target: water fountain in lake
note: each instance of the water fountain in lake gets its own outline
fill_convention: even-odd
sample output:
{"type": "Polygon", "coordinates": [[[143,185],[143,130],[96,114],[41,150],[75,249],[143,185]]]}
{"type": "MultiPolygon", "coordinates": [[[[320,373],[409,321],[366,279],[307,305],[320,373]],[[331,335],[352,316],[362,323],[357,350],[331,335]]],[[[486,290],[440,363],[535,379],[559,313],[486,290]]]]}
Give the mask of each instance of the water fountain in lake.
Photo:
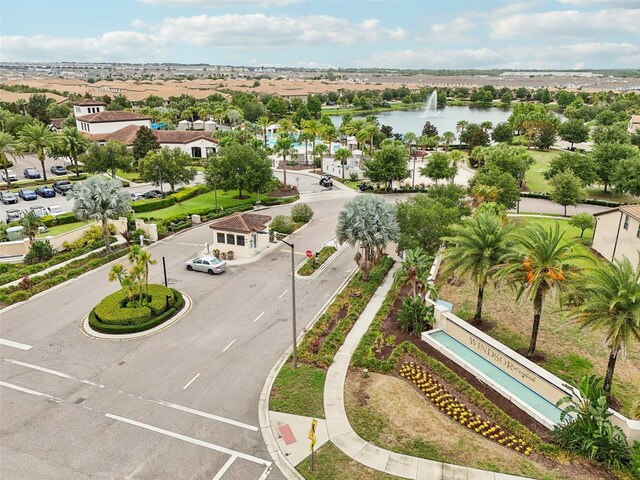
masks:
{"type": "Polygon", "coordinates": [[[425,110],[422,116],[425,117],[435,117],[437,114],[437,90],[434,89],[430,96],[428,98],[426,104],[425,110]]]}

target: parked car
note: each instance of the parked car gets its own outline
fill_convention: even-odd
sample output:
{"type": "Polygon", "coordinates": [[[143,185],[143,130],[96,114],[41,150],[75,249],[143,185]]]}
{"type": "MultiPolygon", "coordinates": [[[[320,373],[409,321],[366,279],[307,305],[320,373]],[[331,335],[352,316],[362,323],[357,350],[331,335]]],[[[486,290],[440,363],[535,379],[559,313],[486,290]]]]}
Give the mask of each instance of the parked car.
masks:
{"type": "Polygon", "coordinates": [[[18,181],[18,177],[16,175],[12,170],[9,169],[5,172],[3,169],[1,174],[4,181],[18,181]]]}
{"type": "Polygon", "coordinates": [[[30,211],[34,213],[37,217],[41,218],[47,215],[47,210],[42,206],[32,206],[31,208],[30,206],[30,211]]]}
{"type": "Polygon", "coordinates": [[[146,198],[144,194],[140,193],[131,193],[130,195],[131,201],[135,201],[144,199],[146,198]]]}
{"type": "Polygon", "coordinates": [[[21,220],[22,216],[22,212],[19,210],[7,210],[6,215],[6,223],[16,222],[21,220]]]}
{"type": "Polygon", "coordinates": [[[221,260],[214,256],[204,256],[196,258],[187,261],[185,265],[186,265],[187,270],[192,271],[192,270],[204,272],[209,273],[210,275],[222,273],[226,270],[227,266],[226,262],[221,260]]]}
{"type": "Polygon", "coordinates": [[[375,190],[374,189],[374,188],[371,184],[371,183],[367,181],[364,181],[358,185],[358,187],[362,192],[375,190]]]}
{"type": "Polygon", "coordinates": [[[319,182],[320,185],[324,187],[332,187],[333,185],[333,183],[330,175],[328,174],[323,174],[319,182]]]}
{"type": "Polygon", "coordinates": [[[41,175],[39,171],[38,171],[34,168],[28,168],[23,171],[24,178],[28,179],[37,179],[41,178],[41,175]]]}
{"type": "Polygon", "coordinates": [[[69,173],[68,172],[64,166],[57,165],[53,165],[50,170],[52,174],[57,175],[66,175],[69,173]]]}
{"type": "Polygon", "coordinates": [[[67,180],[63,180],[61,181],[57,181],[53,183],[53,189],[55,192],[60,194],[64,196],[69,191],[73,188],[73,186],[71,182],[67,180]]]}
{"type": "Polygon", "coordinates": [[[34,190],[28,189],[20,189],[18,192],[18,196],[22,198],[23,200],[27,201],[36,200],[37,196],[34,190]]]}
{"type": "Polygon", "coordinates": [[[2,203],[6,205],[7,204],[14,204],[18,203],[18,198],[13,192],[9,191],[2,191],[0,194],[2,203]]]}
{"type": "Polygon", "coordinates": [[[164,196],[163,192],[162,192],[159,190],[152,190],[150,191],[149,191],[144,194],[144,198],[150,199],[153,198],[163,198],[164,196]]]}
{"type": "Polygon", "coordinates": [[[36,191],[36,194],[44,198],[51,198],[56,196],[56,193],[51,187],[47,186],[41,186],[43,187],[36,188],[35,193],[36,191]]]}
{"type": "Polygon", "coordinates": [[[47,207],[46,206],[47,212],[48,214],[55,217],[64,213],[67,213],[63,208],[58,205],[52,205],[47,207]]]}

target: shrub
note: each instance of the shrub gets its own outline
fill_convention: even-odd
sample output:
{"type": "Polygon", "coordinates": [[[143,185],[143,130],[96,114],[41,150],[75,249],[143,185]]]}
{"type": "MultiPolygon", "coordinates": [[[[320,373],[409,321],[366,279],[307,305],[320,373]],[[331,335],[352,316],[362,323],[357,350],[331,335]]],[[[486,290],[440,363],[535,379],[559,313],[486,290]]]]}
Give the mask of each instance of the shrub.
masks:
{"type": "Polygon", "coordinates": [[[294,222],[299,223],[308,223],[312,218],[314,214],[313,210],[311,208],[308,204],[304,203],[300,203],[293,206],[291,210],[291,217],[294,222]]]}
{"type": "Polygon", "coordinates": [[[425,303],[421,296],[417,295],[412,297],[405,297],[403,300],[403,305],[398,313],[396,323],[401,330],[409,332],[420,333],[431,328],[435,320],[432,306],[425,303]]]}
{"type": "Polygon", "coordinates": [[[116,325],[127,325],[143,323],[151,318],[151,310],[148,306],[132,307],[127,307],[128,293],[126,289],[122,289],[106,297],[95,307],[94,311],[99,321],[106,324],[116,325]]]}
{"type": "Polygon", "coordinates": [[[138,228],[132,232],[128,235],[128,240],[129,244],[140,244],[140,237],[141,235],[144,239],[148,240],[148,236],[146,232],[143,230],[138,228]]]}
{"type": "Polygon", "coordinates": [[[10,304],[16,303],[18,302],[27,300],[31,295],[28,291],[24,290],[18,290],[18,291],[11,293],[7,295],[7,298],[5,303],[10,304]]]}
{"type": "Polygon", "coordinates": [[[178,191],[170,195],[170,197],[175,199],[176,202],[180,202],[208,192],[211,189],[206,185],[198,185],[198,186],[179,189],[178,191]]]}
{"type": "Polygon", "coordinates": [[[68,212],[57,216],[56,220],[58,225],[62,225],[71,223],[78,222],[78,220],[73,212],[68,212]]]}
{"type": "Polygon", "coordinates": [[[640,480],[640,441],[634,441],[631,451],[631,457],[630,468],[632,477],[636,480],[640,480]]]}
{"type": "Polygon", "coordinates": [[[41,220],[45,227],[50,228],[55,225],[55,219],[54,217],[50,215],[47,215],[43,217],[42,216],[41,220]]]}
{"type": "Polygon", "coordinates": [[[165,197],[165,198],[142,200],[136,201],[131,203],[131,207],[135,213],[139,213],[152,211],[161,209],[169,207],[176,203],[176,199],[171,196],[165,197]]]}
{"type": "MultiPolygon", "coordinates": [[[[94,225],[86,231],[81,238],[72,243],[64,242],[63,247],[67,250],[73,250],[80,249],[84,247],[93,245],[98,241],[103,239],[103,234],[102,229],[99,225],[94,225]]],[[[111,224],[109,230],[111,234],[114,228],[111,224]]]]}
{"type": "Polygon", "coordinates": [[[25,255],[24,260],[24,264],[33,264],[49,260],[54,256],[55,252],[49,240],[43,241],[35,241],[31,246],[29,252],[25,255]]]}
{"type": "Polygon", "coordinates": [[[353,182],[358,181],[359,177],[358,173],[353,171],[349,173],[349,179],[353,182]]]}
{"type": "Polygon", "coordinates": [[[295,224],[292,218],[288,216],[282,215],[277,215],[272,221],[270,225],[270,231],[275,232],[286,234],[292,233],[295,229],[295,224]]]}

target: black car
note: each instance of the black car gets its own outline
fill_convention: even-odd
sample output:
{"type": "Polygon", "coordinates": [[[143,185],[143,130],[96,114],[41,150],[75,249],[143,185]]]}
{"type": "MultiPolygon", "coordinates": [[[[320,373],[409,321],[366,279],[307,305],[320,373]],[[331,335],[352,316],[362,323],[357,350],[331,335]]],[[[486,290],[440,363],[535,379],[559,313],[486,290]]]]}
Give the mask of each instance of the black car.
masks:
{"type": "Polygon", "coordinates": [[[56,193],[51,187],[47,186],[41,186],[43,187],[36,188],[35,193],[36,191],[36,194],[44,198],[51,198],[56,196],[56,193]]]}
{"type": "Polygon", "coordinates": [[[24,178],[29,179],[37,179],[41,178],[41,174],[34,168],[28,168],[23,171],[24,178]]]}
{"type": "Polygon", "coordinates": [[[53,183],[53,189],[55,192],[60,194],[64,196],[68,192],[72,189],[73,186],[71,182],[67,180],[63,180],[61,181],[57,181],[53,183]]]}
{"type": "Polygon", "coordinates": [[[333,183],[330,175],[327,174],[323,174],[319,182],[320,185],[324,187],[332,187],[333,185],[333,183]]]}
{"type": "Polygon", "coordinates": [[[159,190],[152,190],[145,193],[144,196],[146,199],[159,198],[163,198],[164,196],[163,192],[162,192],[159,190]]]}
{"type": "Polygon", "coordinates": [[[50,170],[52,174],[57,175],[66,175],[69,173],[68,172],[64,166],[57,165],[53,165],[50,170]]]}
{"type": "Polygon", "coordinates": [[[0,194],[1,200],[3,204],[17,204],[18,202],[18,198],[13,192],[9,191],[2,191],[0,194]]]}

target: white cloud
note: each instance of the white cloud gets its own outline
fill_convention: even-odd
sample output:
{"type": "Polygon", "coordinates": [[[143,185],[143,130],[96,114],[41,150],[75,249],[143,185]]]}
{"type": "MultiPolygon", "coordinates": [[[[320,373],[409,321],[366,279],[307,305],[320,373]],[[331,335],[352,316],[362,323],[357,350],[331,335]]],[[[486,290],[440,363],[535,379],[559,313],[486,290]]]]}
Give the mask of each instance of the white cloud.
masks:
{"type": "Polygon", "coordinates": [[[627,43],[601,43],[593,42],[554,46],[515,46],[492,49],[488,48],[449,50],[428,48],[419,50],[402,50],[381,52],[356,62],[361,67],[399,68],[502,68],[525,69],[569,69],[581,64],[582,68],[615,67],[633,67],[640,64],[640,46],[627,43]]]}
{"type": "Polygon", "coordinates": [[[212,8],[219,7],[244,5],[266,7],[277,7],[301,2],[305,0],[138,0],[143,3],[148,4],[152,4],[167,5],[179,7],[182,6],[203,7],[212,8]]]}
{"type": "Polygon", "coordinates": [[[7,61],[41,61],[54,60],[103,61],[140,61],[140,51],[146,54],[145,60],[160,59],[168,42],[158,36],[129,31],[115,31],[105,33],[99,37],[89,38],[54,37],[45,35],[31,36],[0,36],[0,48],[2,60],[7,61]]]}
{"type": "Polygon", "coordinates": [[[502,17],[492,17],[488,22],[491,29],[490,37],[497,40],[520,38],[550,39],[557,38],[593,38],[597,36],[621,34],[622,33],[637,34],[640,23],[640,9],[610,9],[593,12],[583,12],[575,10],[561,11],[554,11],[530,14],[518,14],[502,17]]]}
{"type": "Polygon", "coordinates": [[[608,5],[613,6],[619,8],[638,8],[638,0],[559,0],[559,3],[563,4],[580,6],[587,7],[596,5],[599,6],[604,6],[608,5]]]}
{"type": "Polygon", "coordinates": [[[273,16],[257,13],[245,15],[232,14],[215,16],[201,15],[189,17],[166,18],[156,31],[162,37],[173,42],[180,41],[201,46],[251,47],[256,48],[304,45],[315,45],[320,46],[328,44],[346,47],[353,46],[359,43],[367,43],[403,39],[407,33],[401,28],[389,29],[381,28],[379,19],[367,19],[359,23],[331,16],[321,15],[294,17],[285,15],[273,16]]]}

